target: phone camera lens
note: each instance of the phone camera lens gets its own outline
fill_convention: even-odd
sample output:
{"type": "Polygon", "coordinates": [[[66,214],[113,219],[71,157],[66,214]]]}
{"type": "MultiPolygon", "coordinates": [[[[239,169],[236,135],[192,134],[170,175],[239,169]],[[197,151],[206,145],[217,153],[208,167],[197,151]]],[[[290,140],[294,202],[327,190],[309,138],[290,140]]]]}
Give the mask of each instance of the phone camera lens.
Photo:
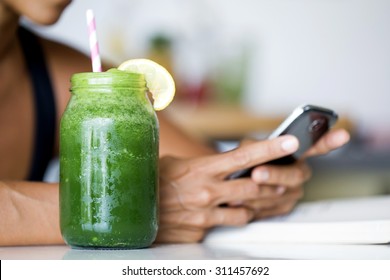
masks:
{"type": "Polygon", "coordinates": [[[312,122],[309,126],[309,131],[312,132],[317,132],[322,128],[325,123],[325,120],[323,119],[317,119],[313,121],[312,122]]]}

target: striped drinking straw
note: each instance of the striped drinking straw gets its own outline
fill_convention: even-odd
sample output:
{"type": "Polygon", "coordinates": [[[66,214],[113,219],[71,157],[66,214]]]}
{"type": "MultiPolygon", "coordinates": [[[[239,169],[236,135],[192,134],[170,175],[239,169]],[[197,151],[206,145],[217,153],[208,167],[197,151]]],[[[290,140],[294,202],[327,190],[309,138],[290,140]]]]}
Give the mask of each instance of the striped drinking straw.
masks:
{"type": "Polygon", "coordinates": [[[94,14],[92,10],[88,9],[86,12],[87,23],[88,29],[90,52],[92,64],[92,68],[93,72],[101,72],[102,70],[101,62],[98,43],[96,30],[96,26],[94,14]]]}

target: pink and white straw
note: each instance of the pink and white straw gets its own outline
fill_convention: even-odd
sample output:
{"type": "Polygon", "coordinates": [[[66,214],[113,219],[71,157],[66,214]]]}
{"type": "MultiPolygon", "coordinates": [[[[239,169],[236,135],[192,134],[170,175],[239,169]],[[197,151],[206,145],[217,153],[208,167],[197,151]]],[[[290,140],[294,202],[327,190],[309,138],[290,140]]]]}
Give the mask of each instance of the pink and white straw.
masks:
{"type": "Polygon", "coordinates": [[[101,72],[102,70],[101,62],[98,43],[96,30],[96,26],[94,14],[92,10],[88,9],[86,12],[87,23],[88,29],[90,52],[92,64],[92,68],[93,72],[101,72]]]}

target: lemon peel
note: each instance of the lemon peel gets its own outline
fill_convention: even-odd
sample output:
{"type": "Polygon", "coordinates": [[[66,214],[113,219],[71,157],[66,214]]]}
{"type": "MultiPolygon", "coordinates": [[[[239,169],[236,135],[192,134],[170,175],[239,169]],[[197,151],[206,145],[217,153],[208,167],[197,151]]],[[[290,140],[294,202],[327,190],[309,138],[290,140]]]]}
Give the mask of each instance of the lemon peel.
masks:
{"type": "Polygon", "coordinates": [[[164,110],[172,101],[175,95],[176,88],[174,80],[170,73],[161,65],[153,61],[148,59],[141,58],[139,59],[132,59],[125,61],[118,66],[118,70],[142,74],[144,75],[146,81],[146,85],[148,89],[152,95],[153,101],[153,106],[156,111],[164,110]]]}

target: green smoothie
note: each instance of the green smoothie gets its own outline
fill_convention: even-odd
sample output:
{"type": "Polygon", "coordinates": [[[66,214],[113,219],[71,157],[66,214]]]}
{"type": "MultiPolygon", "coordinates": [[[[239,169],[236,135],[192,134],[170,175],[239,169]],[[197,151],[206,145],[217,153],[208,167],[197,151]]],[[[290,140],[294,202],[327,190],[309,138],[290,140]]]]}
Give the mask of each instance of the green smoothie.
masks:
{"type": "Polygon", "coordinates": [[[146,95],[144,75],[112,70],[107,72],[95,73],[79,73],[72,76],[71,98],[61,121],[60,134],[60,222],[62,235],[66,243],[72,247],[107,248],[141,248],[149,246],[155,239],[158,226],[158,163],[159,129],[155,112],[146,95]]]}

